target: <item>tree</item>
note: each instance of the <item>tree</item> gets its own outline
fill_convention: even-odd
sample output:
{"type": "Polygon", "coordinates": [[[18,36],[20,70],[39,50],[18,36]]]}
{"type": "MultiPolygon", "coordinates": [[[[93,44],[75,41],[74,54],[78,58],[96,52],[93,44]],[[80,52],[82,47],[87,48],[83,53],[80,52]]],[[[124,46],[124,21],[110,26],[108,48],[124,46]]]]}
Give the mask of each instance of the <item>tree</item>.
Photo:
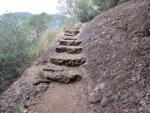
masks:
{"type": "Polygon", "coordinates": [[[148,9],[150,12],[150,0],[149,0],[148,9]]]}
{"type": "Polygon", "coordinates": [[[75,5],[76,9],[75,7],[76,11],[75,9],[76,13],[77,16],[81,22],[85,22],[90,20],[98,14],[100,13],[95,9],[94,8],[94,2],[91,0],[75,0],[75,5]]]}
{"type": "Polygon", "coordinates": [[[63,15],[67,15],[68,17],[68,15],[73,17],[77,17],[79,21],[84,22],[91,20],[91,19],[103,11],[113,7],[121,3],[128,1],[129,0],[60,0],[59,3],[59,4],[58,8],[63,15]]]}
{"type": "Polygon", "coordinates": [[[95,4],[96,5],[100,8],[98,8],[100,11],[104,11],[116,6],[117,5],[121,3],[129,1],[130,0],[93,0],[95,4]]]}
{"type": "Polygon", "coordinates": [[[68,16],[75,16],[75,0],[59,0],[58,3],[59,3],[58,7],[57,7],[61,14],[68,16]]]}
{"type": "Polygon", "coordinates": [[[30,28],[31,28],[33,32],[35,32],[37,38],[41,38],[40,37],[43,32],[44,31],[48,28],[47,23],[49,20],[50,22],[51,17],[48,15],[44,13],[41,14],[33,15],[29,20],[28,24],[30,28]]]}
{"type": "Polygon", "coordinates": [[[7,15],[3,15],[3,19],[0,22],[0,66],[1,64],[0,69],[0,92],[4,89],[13,81],[18,77],[20,72],[26,61],[26,60],[29,61],[28,56],[28,49],[29,47],[27,46],[28,42],[26,39],[27,32],[26,34],[19,23],[17,22],[16,17],[12,14],[5,14],[7,15]]]}
{"type": "Polygon", "coordinates": [[[94,8],[94,4],[93,0],[61,0],[63,1],[59,1],[59,5],[58,8],[63,15],[64,13],[67,17],[68,15],[76,18],[77,16],[78,20],[80,20],[82,22],[88,21],[98,14],[99,12],[94,8]]]}
{"type": "Polygon", "coordinates": [[[49,41],[48,38],[52,38],[52,36],[48,35],[46,38],[45,36],[41,37],[42,33],[47,29],[47,22],[50,21],[51,16],[44,14],[34,15],[31,17],[27,17],[29,18],[22,21],[18,15],[17,17],[14,13],[10,13],[8,14],[2,15],[2,17],[0,20],[0,93],[4,90],[13,82],[18,78],[23,70],[40,54],[37,53],[41,52],[42,47],[49,41]]]}

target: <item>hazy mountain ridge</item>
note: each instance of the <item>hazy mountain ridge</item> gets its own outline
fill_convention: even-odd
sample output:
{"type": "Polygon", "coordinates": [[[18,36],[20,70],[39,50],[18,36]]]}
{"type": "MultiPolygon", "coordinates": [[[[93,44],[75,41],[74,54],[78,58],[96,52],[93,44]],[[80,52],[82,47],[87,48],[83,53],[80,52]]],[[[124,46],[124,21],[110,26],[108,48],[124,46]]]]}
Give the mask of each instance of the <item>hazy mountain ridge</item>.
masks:
{"type": "MultiPolygon", "coordinates": [[[[52,17],[50,22],[47,23],[50,29],[55,30],[57,30],[63,22],[66,17],[58,14],[46,14],[52,17]]],[[[20,21],[24,21],[23,22],[25,21],[34,15],[36,15],[28,12],[16,12],[14,13],[10,13],[13,15],[20,21]]],[[[0,19],[4,19],[2,18],[7,14],[2,14],[4,15],[0,15],[0,19]]]]}

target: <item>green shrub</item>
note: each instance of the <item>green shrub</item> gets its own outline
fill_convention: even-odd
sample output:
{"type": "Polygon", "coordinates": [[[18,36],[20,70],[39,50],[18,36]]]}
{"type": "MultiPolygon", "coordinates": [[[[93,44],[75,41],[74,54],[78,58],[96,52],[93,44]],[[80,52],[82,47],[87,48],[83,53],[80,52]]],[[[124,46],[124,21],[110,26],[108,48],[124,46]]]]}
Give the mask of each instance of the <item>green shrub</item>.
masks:
{"type": "Polygon", "coordinates": [[[13,113],[21,113],[21,110],[19,106],[17,106],[15,112],[13,113]]]}
{"type": "Polygon", "coordinates": [[[52,31],[48,29],[48,30],[45,31],[41,37],[42,38],[37,39],[39,40],[34,40],[34,43],[31,49],[30,50],[31,55],[29,55],[34,57],[34,58],[39,56],[44,50],[53,39],[55,35],[55,32],[52,31]]]}
{"type": "Polygon", "coordinates": [[[97,15],[103,11],[107,10],[119,4],[130,0],[60,0],[60,4],[59,6],[60,12],[64,15],[65,13],[68,17],[68,15],[72,17],[77,17],[78,20],[82,22],[86,22],[92,19],[97,15]]]}
{"type": "MultiPolygon", "coordinates": [[[[40,30],[40,37],[34,37],[37,36],[36,32],[32,32],[34,31],[34,29],[32,25],[28,26],[24,26],[28,24],[24,24],[26,23],[21,24],[16,21],[16,16],[15,18],[13,14],[5,14],[3,20],[0,21],[0,93],[5,90],[6,90],[8,86],[12,83],[18,78],[19,78],[24,69],[28,67],[40,54],[43,50],[53,38],[55,33],[51,32],[52,31],[46,30],[44,33],[44,30],[40,30]]],[[[43,24],[42,28],[45,29],[47,29],[45,27],[43,24]]],[[[38,24],[40,25],[36,24],[37,26],[41,25],[41,23],[38,24]]]]}
{"type": "Polygon", "coordinates": [[[69,17],[65,19],[61,25],[60,30],[61,31],[65,30],[63,29],[66,28],[71,28],[75,27],[75,26],[78,22],[78,20],[76,16],[72,17],[69,17]]]}
{"type": "Polygon", "coordinates": [[[97,13],[95,9],[94,11],[93,5],[94,7],[94,2],[91,0],[76,0],[75,3],[76,14],[78,18],[81,22],[86,22],[90,20],[98,14],[98,11],[97,13]]]}
{"type": "Polygon", "coordinates": [[[150,0],[148,6],[148,11],[150,11],[150,0]]]}

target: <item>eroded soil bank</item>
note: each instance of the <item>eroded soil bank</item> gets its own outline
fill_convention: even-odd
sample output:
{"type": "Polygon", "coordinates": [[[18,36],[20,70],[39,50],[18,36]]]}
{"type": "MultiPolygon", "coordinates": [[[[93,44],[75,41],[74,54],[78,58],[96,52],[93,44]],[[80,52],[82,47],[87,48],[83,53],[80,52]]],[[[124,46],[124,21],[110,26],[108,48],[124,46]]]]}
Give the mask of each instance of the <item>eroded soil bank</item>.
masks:
{"type": "Polygon", "coordinates": [[[85,67],[87,71],[88,75],[89,95],[89,100],[92,104],[92,108],[94,113],[149,113],[150,111],[150,14],[147,10],[148,0],[131,0],[131,1],[118,6],[105,12],[94,19],[83,28],[79,37],[83,39],[83,43],[84,53],[86,57],[87,61],[87,65],[85,67]]]}

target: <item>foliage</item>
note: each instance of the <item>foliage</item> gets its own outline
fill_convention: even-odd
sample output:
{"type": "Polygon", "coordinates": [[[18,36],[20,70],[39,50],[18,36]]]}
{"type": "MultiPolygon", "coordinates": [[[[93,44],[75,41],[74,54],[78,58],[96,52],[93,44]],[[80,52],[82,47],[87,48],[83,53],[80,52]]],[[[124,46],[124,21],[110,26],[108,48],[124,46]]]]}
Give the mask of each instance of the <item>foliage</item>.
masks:
{"type": "Polygon", "coordinates": [[[16,109],[17,110],[13,113],[21,113],[21,110],[19,106],[17,106],[16,109]]]}
{"type": "Polygon", "coordinates": [[[75,16],[75,3],[74,5],[75,1],[74,3],[75,0],[59,0],[58,3],[59,3],[58,8],[58,9],[62,15],[71,16],[75,16]]]}
{"type": "Polygon", "coordinates": [[[94,4],[93,0],[63,0],[59,1],[60,5],[58,7],[58,8],[63,15],[67,15],[68,17],[68,15],[75,18],[77,17],[79,21],[83,22],[91,20],[92,18],[98,14],[98,12],[93,8],[94,4]]]}
{"type": "Polygon", "coordinates": [[[46,36],[45,34],[42,38],[42,35],[47,28],[46,24],[45,26],[47,20],[47,16],[44,14],[34,16],[30,18],[29,19],[29,20],[23,23],[19,23],[21,22],[16,20],[18,19],[12,14],[7,14],[2,17],[4,18],[0,20],[0,92],[2,92],[4,90],[13,82],[18,78],[23,70],[32,63],[33,60],[40,54],[43,49],[51,39],[54,35],[54,33],[47,31],[46,32],[46,36]],[[38,33],[39,38],[35,37],[37,36],[36,32],[33,31],[38,29],[39,30],[38,33]]]}
{"type": "Polygon", "coordinates": [[[117,5],[121,3],[129,1],[130,0],[93,0],[95,4],[98,8],[98,10],[103,11],[104,11],[116,6],[117,5]]]}
{"type": "Polygon", "coordinates": [[[84,22],[88,21],[90,20],[101,12],[108,9],[113,7],[121,3],[128,1],[129,0],[61,0],[59,1],[60,5],[59,4],[58,8],[63,15],[68,15],[73,17],[77,17],[79,21],[84,22]]]}
{"type": "Polygon", "coordinates": [[[72,28],[78,23],[78,19],[75,17],[69,17],[65,19],[61,25],[60,30],[63,31],[65,27],[66,28],[72,28]]]}
{"type": "Polygon", "coordinates": [[[95,9],[94,11],[93,5],[94,7],[94,2],[91,0],[76,0],[75,3],[76,11],[75,9],[76,13],[77,16],[81,22],[85,22],[90,20],[98,14],[98,13],[95,9]]]}
{"type": "Polygon", "coordinates": [[[30,27],[30,31],[35,32],[33,33],[37,35],[35,35],[36,38],[40,38],[42,32],[46,30],[48,28],[47,23],[47,22],[51,20],[51,16],[48,15],[44,13],[40,14],[37,14],[32,16],[29,20],[27,26],[29,27],[28,30],[30,27]]]}
{"type": "Polygon", "coordinates": [[[150,0],[149,0],[148,9],[149,12],[150,10],[150,0]]]}
{"type": "Polygon", "coordinates": [[[47,29],[40,38],[41,39],[35,40],[34,41],[34,45],[33,43],[32,47],[30,51],[31,55],[29,56],[34,56],[34,58],[39,56],[44,50],[53,39],[55,36],[55,32],[51,31],[52,30],[47,29]],[[34,48],[34,52],[33,50],[34,48]]]}

